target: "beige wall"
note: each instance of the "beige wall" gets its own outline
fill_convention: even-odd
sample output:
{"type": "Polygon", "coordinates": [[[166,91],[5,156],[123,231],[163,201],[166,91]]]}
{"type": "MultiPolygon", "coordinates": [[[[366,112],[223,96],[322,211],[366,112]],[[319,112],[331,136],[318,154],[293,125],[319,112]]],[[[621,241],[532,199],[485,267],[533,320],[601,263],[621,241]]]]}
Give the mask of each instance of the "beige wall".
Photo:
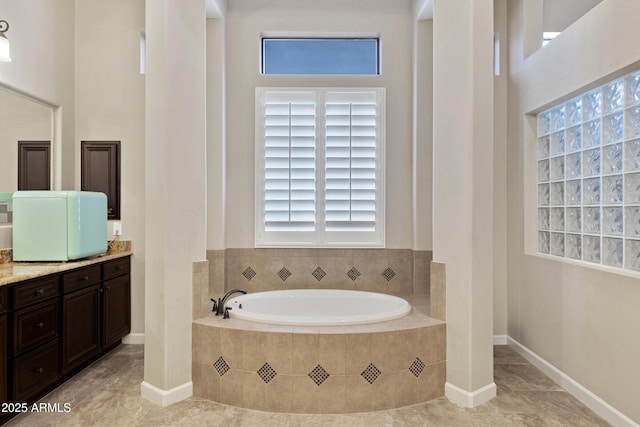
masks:
{"type": "Polygon", "coordinates": [[[432,248],[432,203],[433,193],[432,189],[433,169],[433,20],[421,20],[414,23],[414,43],[413,50],[414,60],[413,121],[413,146],[412,159],[413,181],[413,248],[417,250],[428,250],[432,248]]]}
{"type": "Polygon", "coordinates": [[[434,106],[433,129],[433,207],[433,260],[446,265],[447,379],[446,396],[460,405],[473,406],[483,403],[494,396],[492,335],[493,331],[493,286],[494,136],[493,39],[494,31],[493,0],[451,0],[434,4],[433,37],[433,102],[434,106]]]}
{"type": "MultiPolygon", "coordinates": [[[[54,188],[80,189],[80,140],[120,140],[122,144],[122,210],[123,238],[133,241],[134,256],[132,262],[132,333],[144,332],[144,76],[139,74],[139,32],[144,29],[144,0],[120,0],[113,2],[58,0],[28,0],[22,1],[0,0],[1,19],[7,20],[11,26],[7,36],[10,40],[13,61],[9,63],[0,62],[0,83],[43,100],[58,107],[55,129],[58,135],[53,147],[54,167],[54,188]]],[[[11,227],[0,227],[0,248],[11,247],[11,227]]]]}
{"type": "Polygon", "coordinates": [[[74,79],[74,0],[62,0],[54,2],[46,0],[27,0],[18,2],[10,0],[0,0],[1,19],[8,21],[11,27],[6,35],[11,44],[12,63],[0,62],[0,84],[8,86],[43,100],[50,104],[61,107],[56,130],[60,132],[58,145],[53,147],[57,169],[54,173],[54,185],[59,185],[64,190],[74,189],[74,79]]]}
{"type": "Polygon", "coordinates": [[[226,88],[225,84],[226,44],[226,19],[207,19],[207,26],[207,165],[207,249],[224,249],[226,238],[225,221],[226,205],[226,147],[225,143],[226,133],[226,88]]]}
{"type": "MultiPolygon", "coordinates": [[[[75,15],[76,41],[75,82],[76,102],[75,145],[75,187],[80,189],[80,145],[82,140],[121,141],[121,216],[123,239],[132,241],[134,254],[132,258],[132,333],[144,333],[144,314],[145,202],[144,198],[145,190],[145,138],[144,117],[145,76],[140,74],[140,31],[145,29],[145,0],[115,0],[107,3],[99,0],[76,1],[75,15]]],[[[112,230],[110,225],[109,230],[110,238],[112,230]]]]}
{"type": "MultiPolygon", "coordinates": [[[[411,248],[413,239],[412,220],[412,181],[411,170],[412,136],[412,53],[413,21],[410,1],[360,0],[331,0],[320,2],[300,2],[292,0],[275,0],[266,3],[260,0],[235,0],[228,5],[226,24],[227,29],[226,86],[227,96],[226,111],[226,247],[254,247],[254,192],[255,178],[254,145],[254,108],[255,88],[263,86],[342,86],[387,87],[386,182],[386,242],[388,248],[411,248]],[[347,32],[371,32],[380,34],[382,45],[382,75],[341,77],[323,76],[267,76],[259,74],[260,36],[262,31],[347,32]]],[[[210,212],[209,224],[216,220],[210,212]]],[[[208,197],[217,197],[211,189],[208,197]]],[[[209,169],[223,167],[209,164],[209,169]]]]}
{"type": "MultiPolygon", "coordinates": [[[[0,62],[0,85],[11,88],[58,107],[56,115],[56,136],[52,148],[54,161],[53,184],[55,188],[74,189],[74,158],[73,154],[74,134],[74,72],[73,68],[74,48],[67,48],[74,45],[74,0],[61,0],[54,2],[47,0],[26,0],[18,2],[11,0],[0,0],[0,19],[8,21],[10,27],[6,35],[10,42],[12,62],[0,62]]],[[[11,248],[11,227],[4,226],[0,228],[0,248],[11,248]]]]}
{"type": "Polygon", "coordinates": [[[50,107],[11,92],[0,89],[0,192],[12,192],[17,190],[17,175],[18,141],[39,141],[46,140],[51,141],[52,111],[50,107]]]}
{"type": "Polygon", "coordinates": [[[568,28],[553,42],[524,59],[520,46],[529,42],[522,37],[531,33],[526,29],[540,26],[524,13],[526,0],[509,2],[510,54],[508,180],[509,219],[508,226],[508,334],[636,422],[640,422],[640,408],[637,404],[640,350],[640,288],[637,274],[625,275],[586,265],[571,264],[535,254],[535,138],[533,121],[526,116],[595,84],[602,83],[618,73],[640,68],[640,30],[636,22],[640,12],[640,3],[635,0],[605,0],[568,28]]]}
{"type": "Polygon", "coordinates": [[[191,396],[191,340],[193,263],[206,259],[206,27],[205,1],[159,0],[146,0],[145,22],[147,46],[147,67],[145,95],[145,225],[145,352],[144,381],[141,388],[143,397],[163,406],[191,396]]]}
{"type": "Polygon", "coordinates": [[[500,336],[507,334],[507,218],[508,211],[507,198],[507,108],[508,64],[507,4],[508,0],[494,0],[494,21],[495,31],[500,37],[499,51],[500,57],[500,75],[494,77],[494,170],[493,183],[494,187],[493,242],[493,334],[500,336]]]}

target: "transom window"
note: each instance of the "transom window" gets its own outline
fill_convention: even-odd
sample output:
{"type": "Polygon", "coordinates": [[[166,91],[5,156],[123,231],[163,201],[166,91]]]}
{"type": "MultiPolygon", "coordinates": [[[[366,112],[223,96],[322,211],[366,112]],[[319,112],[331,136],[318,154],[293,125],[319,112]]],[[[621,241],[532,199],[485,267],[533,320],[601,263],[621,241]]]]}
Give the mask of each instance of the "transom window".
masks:
{"type": "Polygon", "coordinates": [[[380,74],[379,59],[379,38],[262,38],[262,74],[313,74],[324,75],[329,74],[360,75],[373,75],[380,74]]]}
{"type": "Polygon", "coordinates": [[[614,267],[640,271],[640,70],[604,85],[537,115],[538,150],[538,252],[614,267]]]}
{"type": "Polygon", "coordinates": [[[256,246],[384,246],[384,163],[384,89],[293,89],[257,88],[256,93],[256,246]]]}

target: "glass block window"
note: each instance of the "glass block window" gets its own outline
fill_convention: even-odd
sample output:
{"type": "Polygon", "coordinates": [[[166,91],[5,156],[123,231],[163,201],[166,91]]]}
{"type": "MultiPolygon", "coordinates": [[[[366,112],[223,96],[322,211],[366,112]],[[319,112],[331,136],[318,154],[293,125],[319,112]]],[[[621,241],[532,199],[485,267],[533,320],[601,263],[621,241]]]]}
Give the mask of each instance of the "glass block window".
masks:
{"type": "Polygon", "coordinates": [[[537,114],[538,251],[541,253],[625,269],[640,271],[640,70],[537,114]]]}

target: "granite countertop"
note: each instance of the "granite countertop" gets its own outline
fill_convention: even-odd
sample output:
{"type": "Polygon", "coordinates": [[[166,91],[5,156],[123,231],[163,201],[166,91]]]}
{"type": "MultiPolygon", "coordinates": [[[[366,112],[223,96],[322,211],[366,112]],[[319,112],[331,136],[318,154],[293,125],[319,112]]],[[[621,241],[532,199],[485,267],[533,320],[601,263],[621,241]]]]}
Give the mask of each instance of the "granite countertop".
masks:
{"type": "Polygon", "coordinates": [[[102,255],[78,260],[63,262],[9,262],[0,264],[0,286],[6,285],[26,280],[66,271],[102,262],[120,258],[132,255],[132,251],[127,250],[104,254],[102,255]]]}

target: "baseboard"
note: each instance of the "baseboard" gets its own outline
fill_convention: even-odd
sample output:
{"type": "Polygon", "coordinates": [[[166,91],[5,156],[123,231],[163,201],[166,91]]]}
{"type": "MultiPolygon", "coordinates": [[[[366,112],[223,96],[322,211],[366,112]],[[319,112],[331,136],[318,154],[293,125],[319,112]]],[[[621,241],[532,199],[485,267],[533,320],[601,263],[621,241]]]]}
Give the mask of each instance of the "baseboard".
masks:
{"type": "Polygon", "coordinates": [[[553,365],[511,337],[507,337],[507,344],[554,381],[581,402],[605,420],[614,426],[640,427],[640,425],[625,415],[595,394],[553,365]]]}
{"type": "Polygon", "coordinates": [[[447,382],[445,385],[445,395],[448,399],[448,400],[457,405],[466,408],[472,408],[484,404],[496,396],[496,386],[493,382],[483,387],[472,392],[466,391],[454,385],[447,382]]]}
{"type": "Polygon", "coordinates": [[[122,338],[122,343],[125,344],[144,344],[144,333],[132,333],[122,338]]]}
{"type": "Polygon", "coordinates": [[[493,345],[507,345],[507,340],[508,336],[506,335],[494,335],[493,338],[493,345]]]}
{"type": "Polygon", "coordinates": [[[164,407],[168,406],[188,398],[193,395],[193,383],[190,381],[177,387],[175,387],[169,390],[163,390],[156,387],[145,381],[141,382],[141,393],[142,397],[157,405],[164,407]]]}

